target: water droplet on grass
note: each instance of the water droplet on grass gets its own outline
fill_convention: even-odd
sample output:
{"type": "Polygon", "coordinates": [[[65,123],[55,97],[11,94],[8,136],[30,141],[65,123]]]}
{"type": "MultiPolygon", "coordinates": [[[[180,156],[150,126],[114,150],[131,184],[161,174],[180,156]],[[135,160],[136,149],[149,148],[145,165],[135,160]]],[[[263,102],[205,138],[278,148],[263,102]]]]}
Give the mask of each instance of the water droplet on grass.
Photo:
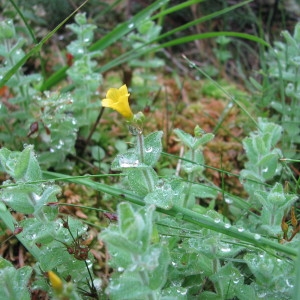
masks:
{"type": "Polygon", "coordinates": [[[227,245],[225,246],[219,249],[222,251],[220,252],[227,253],[231,251],[231,248],[227,245]]]}
{"type": "Polygon", "coordinates": [[[183,218],[183,214],[181,213],[177,213],[175,217],[177,221],[178,220],[182,220],[183,218]]]}
{"type": "Polygon", "coordinates": [[[196,66],[196,64],[192,62],[190,62],[189,65],[190,68],[195,68],[196,66]]]}
{"type": "Polygon", "coordinates": [[[259,234],[255,234],[254,236],[255,240],[259,240],[261,237],[261,235],[259,234]]]}
{"type": "Polygon", "coordinates": [[[228,204],[232,204],[233,203],[232,199],[228,198],[225,198],[225,202],[228,204]]]}

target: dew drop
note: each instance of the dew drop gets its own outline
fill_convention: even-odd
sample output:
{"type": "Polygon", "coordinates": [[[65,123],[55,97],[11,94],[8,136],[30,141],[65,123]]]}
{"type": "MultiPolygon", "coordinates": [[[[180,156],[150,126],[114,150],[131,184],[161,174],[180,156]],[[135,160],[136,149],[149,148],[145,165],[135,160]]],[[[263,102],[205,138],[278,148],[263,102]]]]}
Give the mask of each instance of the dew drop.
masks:
{"type": "Polygon", "coordinates": [[[292,288],[295,286],[291,283],[290,282],[287,278],[285,281],[288,287],[292,288]]]}
{"type": "Polygon", "coordinates": [[[228,204],[232,204],[233,203],[232,199],[228,198],[225,198],[225,202],[228,204]]]}
{"type": "Polygon", "coordinates": [[[255,240],[259,240],[261,237],[261,235],[259,234],[255,234],[254,237],[255,240]]]}
{"type": "Polygon", "coordinates": [[[234,284],[237,284],[239,282],[239,278],[234,278],[233,281],[234,284]]]}
{"type": "Polygon", "coordinates": [[[119,161],[120,167],[127,168],[133,167],[137,167],[139,164],[139,160],[134,160],[128,159],[124,157],[121,157],[119,161]]]}
{"type": "Polygon", "coordinates": [[[262,292],[257,294],[258,298],[263,298],[268,294],[266,292],[262,292]]]}
{"type": "Polygon", "coordinates": [[[153,148],[151,147],[149,147],[144,150],[146,151],[144,152],[149,153],[153,151],[153,148]]]}
{"type": "Polygon", "coordinates": [[[178,294],[183,295],[183,296],[187,294],[187,289],[185,288],[179,287],[181,288],[177,288],[177,290],[176,290],[178,294]]]}
{"type": "Polygon", "coordinates": [[[178,220],[182,220],[183,218],[183,214],[181,213],[177,213],[175,217],[177,221],[178,220]]]}
{"type": "Polygon", "coordinates": [[[228,246],[223,246],[225,247],[220,248],[221,252],[226,253],[230,252],[231,250],[232,249],[228,246]]]}
{"type": "Polygon", "coordinates": [[[196,66],[196,64],[192,62],[190,62],[189,65],[190,68],[195,68],[196,66]]]}

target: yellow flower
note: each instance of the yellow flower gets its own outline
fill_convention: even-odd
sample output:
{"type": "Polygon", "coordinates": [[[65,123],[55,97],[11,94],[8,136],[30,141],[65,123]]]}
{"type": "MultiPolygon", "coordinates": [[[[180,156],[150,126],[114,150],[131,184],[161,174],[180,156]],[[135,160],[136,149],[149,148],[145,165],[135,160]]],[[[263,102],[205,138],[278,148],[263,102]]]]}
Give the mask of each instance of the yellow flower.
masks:
{"type": "Polygon", "coordinates": [[[54,272],[50,271],[48,272],[49,280],[52,286],[54,291],[57,293],[61,293],[63,289],[63,283],[62,281],[54,272]]]}
{"type": "Polygon", "coordinates": [[[114,88],[110,88],[106,94],[106,98],[102,100],[102,106],[111,108],[117,111],[118,112],[127,119],[131,119],[133,118],[133,114],[130,108],[128,99],[130,94],[129,95],[127,87],[128,86],[124,85],[118,89],[114,88]]]}

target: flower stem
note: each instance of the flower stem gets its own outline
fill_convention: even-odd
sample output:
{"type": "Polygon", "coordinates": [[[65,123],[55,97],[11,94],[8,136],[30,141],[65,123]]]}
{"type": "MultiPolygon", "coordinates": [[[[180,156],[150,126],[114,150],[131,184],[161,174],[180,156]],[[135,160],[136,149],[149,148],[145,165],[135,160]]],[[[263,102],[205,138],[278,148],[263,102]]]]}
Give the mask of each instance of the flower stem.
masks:
{"type": "Polygon", "coordinates": [[[139,131],[137,137],[137,148],[140,161],[142,164],[144,161],[144,137],[141,131],[139,131]]]}
{"type": "MultiPolygon", "coordinates": [[[[183,202],[183,207],[188,208],[189,208],[188,205],[189,196],[191,192],[191,191],[195,176],[195,171],[192,171],[192,172],[188,174],[188,182],[189,182],[187,187],[186,187],[184,203],[183,202]]],[[[191,161],[194,161],[195,157],[195,150],[192,149],[191,157],[191,161]]]]}

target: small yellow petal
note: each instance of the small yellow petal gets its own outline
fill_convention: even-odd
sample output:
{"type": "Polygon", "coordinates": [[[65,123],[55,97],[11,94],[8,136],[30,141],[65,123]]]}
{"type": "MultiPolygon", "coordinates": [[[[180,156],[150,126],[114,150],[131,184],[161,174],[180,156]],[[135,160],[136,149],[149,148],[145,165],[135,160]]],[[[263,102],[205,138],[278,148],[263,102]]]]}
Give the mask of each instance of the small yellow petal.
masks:
{"type": "Polygon", "coordinates": [[[102,100],[102,105],[103,107],[107,107],[112,108],[113,104],[114,106],[114,101],[113,103],[112,99],[107,98],[102,100]]]}
{"type": "Polygon", "coordinates": [[[63,283],[62,281],[54,272],[50,271],[48,272],[49,280],[55,292],[60,293],[62,292],[63,288],[63,283]]]}
{"type": "Polygon", "coordinates": [[[117,89],[113,88],[112,88],[110,89],[109,89],[107,93],[106,98],[110,99],[114,102],[117,102],[119,97],[119,91],[117,89]]]}
{"type": "Polygon", "coordinates": [[[128,95],[129,97],[130,93],[129,95],[128,90],[126,84],[124,85],[123,86],[119,88],[119,92],[123,95],[128,95]]]}

